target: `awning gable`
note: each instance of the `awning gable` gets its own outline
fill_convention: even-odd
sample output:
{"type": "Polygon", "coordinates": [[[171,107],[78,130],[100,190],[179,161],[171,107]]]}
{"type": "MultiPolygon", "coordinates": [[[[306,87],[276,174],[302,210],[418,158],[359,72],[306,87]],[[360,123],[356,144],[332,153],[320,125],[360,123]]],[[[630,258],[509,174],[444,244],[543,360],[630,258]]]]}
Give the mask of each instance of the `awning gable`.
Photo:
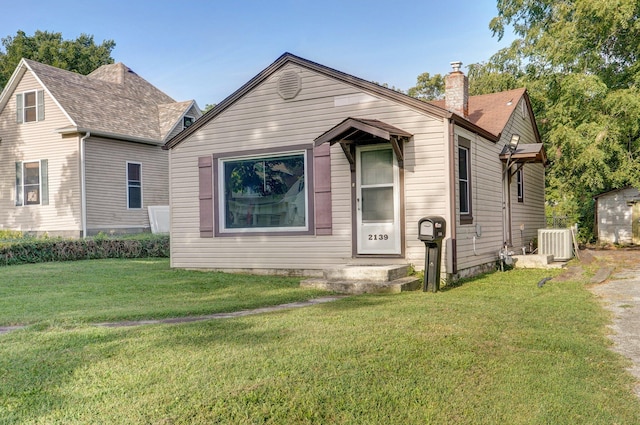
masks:
{"type": "Polygon", "coordinates": [[[349,117],[320,136],[316,138],[314,142],[316,147],[326,143],[332,145],[339,142],[343,150],[353,169],[355,165],[355,153],[353,149],[358,143],[387,142],[391,144],[397,157],[399,166],[403,167],[403,155],[402,142],[408,142],[413,135],[410,133],[384,122],[374,119],[366,119],[349,117]]]}
{"type": "Polygon", "coordinates": [[[547,158],[543,143],[532,143],[530,144],[520,144],[514,152],[510,154],[509,148],[505,145],[499,156],[500,160],[505,162],[525,164],[526,163],[541,163],[546,166],[547,164],[547,158]]]}

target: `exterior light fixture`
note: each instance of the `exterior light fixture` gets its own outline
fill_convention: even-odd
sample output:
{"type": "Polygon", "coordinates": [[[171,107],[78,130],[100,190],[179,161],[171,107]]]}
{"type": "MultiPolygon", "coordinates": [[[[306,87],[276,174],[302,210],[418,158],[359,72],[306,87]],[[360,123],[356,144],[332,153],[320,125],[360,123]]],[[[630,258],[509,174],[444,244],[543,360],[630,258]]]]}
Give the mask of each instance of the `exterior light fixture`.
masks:
{"type": "Polygon", "coordinates": [[[508,148],[510,152],[511,153],[515,152],[518,146],[519,141],[520,139],[520,135],[516,134],[513,134],[508,144],[508,148]]]}

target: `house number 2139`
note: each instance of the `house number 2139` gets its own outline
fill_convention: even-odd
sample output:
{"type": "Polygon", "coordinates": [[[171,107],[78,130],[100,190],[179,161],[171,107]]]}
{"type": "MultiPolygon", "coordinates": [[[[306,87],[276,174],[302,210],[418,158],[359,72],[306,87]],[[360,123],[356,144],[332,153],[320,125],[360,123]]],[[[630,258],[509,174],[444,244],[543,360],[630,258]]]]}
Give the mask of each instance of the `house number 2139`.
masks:
{"type": "Polygon", "coordinates": [[[387,234],[369,234],[368,236],[368,240],[372,241],[379,240],[387,240],[389,239],[389,235],[387,234]]]}

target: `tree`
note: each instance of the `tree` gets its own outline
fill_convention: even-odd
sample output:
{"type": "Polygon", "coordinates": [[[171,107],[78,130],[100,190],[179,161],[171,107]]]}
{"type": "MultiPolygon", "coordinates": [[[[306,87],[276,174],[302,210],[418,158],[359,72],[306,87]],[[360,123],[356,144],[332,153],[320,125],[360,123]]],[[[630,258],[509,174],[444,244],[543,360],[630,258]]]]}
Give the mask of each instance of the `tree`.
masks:
{"type": "Polygon", "coordinates": [[[0,51],[0,90],[5,86],[22,57],[85,75],[103,65],[114,63],[111,53],[116,43],[112,40],[105,40],[99,46],[95,43],[92,35],[82,34],[75,40],[63,40],[61,33],[42,31],[36,31],[33,36],[28,36],[25,32],[18,30],[15,36],[8,36],[0,40],[5,51],[0,51]]]}
{"type": "Polygon", "coordinates": [[[436,74],[432,76],[427,72],[418,75],[417,79],[416,86],[409,88],[407,92],[408,95],[426,101],[439,100],[444,98],[445,84],[444,76],[440,74],[436,74]]]}
{"type": "Polygon", "coordinates": [[[490,27],[500,39],[510,26],[518,38],[508,47],[495,54],[486,62],[469,66],[470,94],[480,94],[525,86],[529,92],[541,135],[551,163],[547,170],[547,208],[567,215],[580,225],[582,240],[592,240],[594,196],[604,191],[629,185],[640,188],[640,60],[640,20],[640,3],[635,0],[575,0],[569,1],[541,0],[498,0],[498,17],[491,20],[490,27]]]}

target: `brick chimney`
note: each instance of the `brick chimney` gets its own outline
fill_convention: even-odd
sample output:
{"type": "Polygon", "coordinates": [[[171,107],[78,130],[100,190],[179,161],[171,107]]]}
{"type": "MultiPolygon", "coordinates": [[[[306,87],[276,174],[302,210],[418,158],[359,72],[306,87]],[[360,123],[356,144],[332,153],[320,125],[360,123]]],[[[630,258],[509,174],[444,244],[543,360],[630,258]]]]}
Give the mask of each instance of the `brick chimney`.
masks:
{"type": "Polygon", "coordinates": [[[461,70],[462,62],[460,61],[450,62],[453,69],[452,72],[445,77],[445,108],[450,111],[467,118],[469,113],[468,106],[468,79],[461,70]]]}

